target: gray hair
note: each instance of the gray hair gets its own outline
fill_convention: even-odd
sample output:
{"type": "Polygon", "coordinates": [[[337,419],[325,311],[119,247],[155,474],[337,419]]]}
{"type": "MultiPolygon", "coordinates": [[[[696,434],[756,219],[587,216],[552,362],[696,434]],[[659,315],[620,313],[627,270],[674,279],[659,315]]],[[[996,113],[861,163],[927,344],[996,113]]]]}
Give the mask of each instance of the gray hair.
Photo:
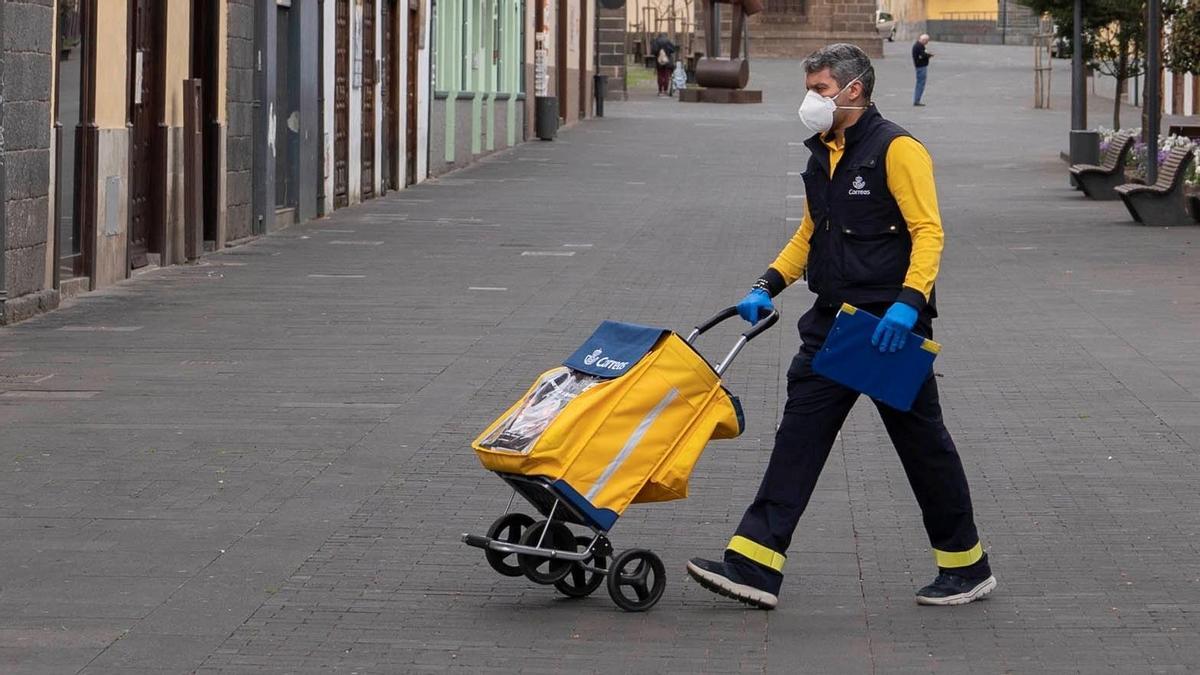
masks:
{"type": "Polygon", "coordinates": [[[854,45],[846,43],[837,43],[826,46],[815,51],[804,60],[803,67],[807,74],[813,74],[828,68],[833,79],[843,88],[857,77],[862,86],[865,98],[870,101],[875,83],[875,74],[871,60],[863,50],[854,45]]]}

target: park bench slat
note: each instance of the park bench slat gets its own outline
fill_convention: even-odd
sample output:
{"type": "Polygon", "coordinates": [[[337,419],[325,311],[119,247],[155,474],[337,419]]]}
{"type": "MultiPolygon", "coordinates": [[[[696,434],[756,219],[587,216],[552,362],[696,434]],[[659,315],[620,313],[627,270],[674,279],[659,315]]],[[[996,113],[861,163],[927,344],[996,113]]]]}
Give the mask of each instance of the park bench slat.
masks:
{"type": "Polygon", "coordinates": [[[1161,167],[1156,182],[1152,185],[1128,184],[1117,186],[1115,190],[1125,204],[1133,219],[1141,224],[1163,226],[1180,226],[1196,222],[1188,212],[1184,189],[1184,178],[1187,167],[1194,158],[1193,150],[1178,147],[1171,149],[1161,167]]]}
{"type": "Polygon", "coordinates": [[[1132,132],[1120,132],[1112,138],[1105,152],[1100,165],[1078,164],[1069,168],[1076,184],[1088,197],[1098,200],[1114,200],[1120,197],[1112,190],[1125,181],[1123,171],[1126,157],[1132,146],[1134,138],[1132,132]]]}

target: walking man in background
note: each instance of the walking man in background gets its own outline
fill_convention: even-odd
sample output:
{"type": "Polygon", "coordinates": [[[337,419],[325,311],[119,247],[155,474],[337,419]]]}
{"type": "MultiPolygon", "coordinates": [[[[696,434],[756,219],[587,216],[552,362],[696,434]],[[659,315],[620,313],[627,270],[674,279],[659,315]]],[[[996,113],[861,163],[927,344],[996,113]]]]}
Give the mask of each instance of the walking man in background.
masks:
{"type": "Polygon", "coordinates": [[[652,41],[650,53],[655,59],[657,76],[658,96],[668,96],[673,68],[674,58],[677,48],[670,40],[665,33],[661,33],[652,41]]]}
{"type": "MultiPolygon", "coordinates": [[[[936,313],[934,284],[940,265],[944,236],[937,201],[932,161],[924,146],[899,126],[885,119],[871,101],[876,76],[867,54],[852,44],[834,44],[812,53],[804,63],[807,93],[799,116],[815,134],[805,142],[811,153],[804,179],[808,200],[799,230],[739,304],[738,313],[753,324],[773,310],[771,298],[803,276],[817,297],[814,306],[799,319],[801,346],[787,373],[787,398],[771,457],[756,498],[746,511],[720,561],[692,558],[687,572],[704,588],[766,610],[775,607],[783,579],[782,572],[794,531],[807,506],[837,435],[860,394],[814,372],[810,362],[822,347],[844,302],[883,317],[871,343],[882,352],[897,352],[913,332],[929,339],[936,313]]],[[[944,424],[935,375],[930,372],[909,412],[874,402],[919,503],[938,574],[933,582],[917,591],[916,602],[927,605],[960,605],[982,598],[997,586],[976,530],[966,476],[954,443],[944,424]]]]}
{"type": "Polygon", "coordinates": [[[912,54],[916,75],[916,84],[913,101],[914,106],[922,107],[926,104],[921,102],[926,84],[927,71],[930,59],[934,55],[926,50],[926,46],[930,40],[930,36],[922,33],[913,45],[912,54]]]}

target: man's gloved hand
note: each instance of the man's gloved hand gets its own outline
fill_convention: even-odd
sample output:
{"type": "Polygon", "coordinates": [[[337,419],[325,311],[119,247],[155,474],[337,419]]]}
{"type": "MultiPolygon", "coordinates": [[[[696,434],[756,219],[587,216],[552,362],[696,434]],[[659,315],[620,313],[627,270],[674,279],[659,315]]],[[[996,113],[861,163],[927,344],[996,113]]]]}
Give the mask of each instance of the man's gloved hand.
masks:
{"type": "Polygon", "coordinates": [[[916,309],[902,302],[896,302],[889,308],[879,324],[872,337],[871,343],[878,348],[880,352],[895,352],[903,348],[907,341],[908,335],[917,322],[918,314],[916,309]]]}
{"type": "Polygon", "coordinates": [[[760,288],[755,288],[746,295],[737,305],[738,314],[745,320],[754,325],[759,320],[774,311],[769,292],[760,288]]]}

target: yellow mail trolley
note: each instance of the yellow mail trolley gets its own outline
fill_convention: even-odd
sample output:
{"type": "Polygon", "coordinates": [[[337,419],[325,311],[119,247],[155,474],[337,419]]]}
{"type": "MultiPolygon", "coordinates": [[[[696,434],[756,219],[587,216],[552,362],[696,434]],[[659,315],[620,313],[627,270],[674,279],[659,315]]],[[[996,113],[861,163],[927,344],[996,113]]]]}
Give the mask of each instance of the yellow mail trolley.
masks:
{"type": "Polygon", "coordinates": [[[464,543],[483,549],[490,566],[501,574],[552,586],[568,597],[587,597],[605,581],[614,603],[628,611],[644,611],[658,602],[666,585],[662,559],[647,549],[631,549],[615,555],[607,534],[630,504],[686,499],[690,474],[709,440],[737,437],[744,427],[740,403],[722,384],[721,376],[747,343],[779,321],[776,311],[744,333],[720,363],[713,367],[691,346],[700,335],[738,313],[732,306],[698,327],[685,339],[670,330],[607,321],[561,366],[541,374],[530,389],[474,441],[473,447],[481,463],[515,488],[506,513],[494,522],[485,536],[463,534],[464,543]],[[517,494],[529,502],[540,514],[540,519],[512,510],[517,494]],[[587,535],[576,534],[571,525],[587,527],[587,535]]]}

